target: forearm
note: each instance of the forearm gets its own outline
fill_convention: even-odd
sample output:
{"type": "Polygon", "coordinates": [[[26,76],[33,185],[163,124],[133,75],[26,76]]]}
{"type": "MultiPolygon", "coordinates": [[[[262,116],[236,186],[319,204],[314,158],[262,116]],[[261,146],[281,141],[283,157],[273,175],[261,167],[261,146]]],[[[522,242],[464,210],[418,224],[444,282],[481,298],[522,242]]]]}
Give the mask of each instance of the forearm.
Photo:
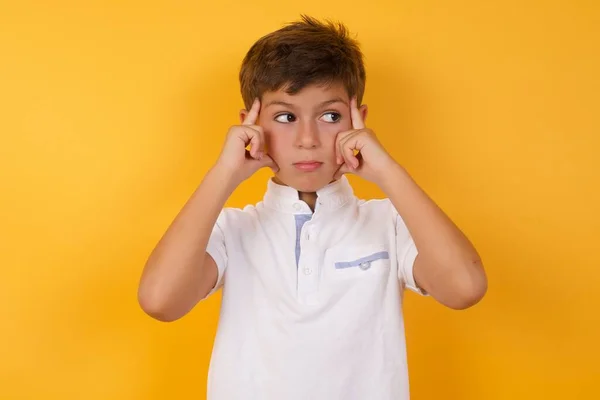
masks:
{"type": "Polygon", "coordinates": [[[152,252],[146,264],[141,278],[138,295],[141,306],[148,313],[164,319],[173,319],[165,315],[180,315],[188,311],[199,301],[199,288],[205,286],[202,281],[206,276],[204,268],[206,249],[213,227],[226,201],[237,186],[227,171],[215,167],[209,171],[201,183],[176,217],[152,252]]]}
{"type": "Polygon", "coordinates": [[[453,308],[465,308],[477,302],[486,291],[487,283],[479,255],[470,241],[450,219],[414,181],[402,167],[394,162],[390,172],[381,186],[404,221],[414,241],[419,253],[413,274],[418,284],[437,300],[453,308]]]}

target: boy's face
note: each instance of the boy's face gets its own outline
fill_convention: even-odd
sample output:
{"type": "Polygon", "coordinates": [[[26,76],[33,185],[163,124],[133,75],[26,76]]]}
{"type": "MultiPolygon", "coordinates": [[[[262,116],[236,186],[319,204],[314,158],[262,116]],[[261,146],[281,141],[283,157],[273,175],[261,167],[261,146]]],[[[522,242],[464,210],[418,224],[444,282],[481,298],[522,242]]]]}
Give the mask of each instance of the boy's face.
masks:
{"type": "MultiPolygon", "coordinates": [[[[275,176],[275,182],[289,186],[301,192],[314,192],[332,182],[334,175],[340,167],[336,162],[335,146],[338,133],[352,129],[350,109],[350,100],[343,84],[333,84],[326,86],[309,85],[294,95],[289,95],[282,90],[264,93],[262,97],[259,117],[256,123],[264,129],[267,151],[279,168],[275,176]]],[[[366,118],[367,106],[363,104],[360,108],[363,119],[366,118]]],[[[240,116],[242,121],[248,111],[242,110],[240,116]]]]}

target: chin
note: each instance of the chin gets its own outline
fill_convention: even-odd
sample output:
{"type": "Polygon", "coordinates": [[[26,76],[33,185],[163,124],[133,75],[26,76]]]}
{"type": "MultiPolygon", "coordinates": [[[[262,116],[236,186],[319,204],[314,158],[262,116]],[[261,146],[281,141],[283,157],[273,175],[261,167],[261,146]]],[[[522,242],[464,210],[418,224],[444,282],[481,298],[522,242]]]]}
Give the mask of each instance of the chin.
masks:
{"type": "Polygon", "coordinates": [[[293,173],[289,174],[275,175],[275,182],[280,183],[293,188],[301,192],[309,193],[314,192],[326,186],[333,181],[333,172],[327,174],[324,170],[319,173],[301,173],[303,174],[293,173]]]}

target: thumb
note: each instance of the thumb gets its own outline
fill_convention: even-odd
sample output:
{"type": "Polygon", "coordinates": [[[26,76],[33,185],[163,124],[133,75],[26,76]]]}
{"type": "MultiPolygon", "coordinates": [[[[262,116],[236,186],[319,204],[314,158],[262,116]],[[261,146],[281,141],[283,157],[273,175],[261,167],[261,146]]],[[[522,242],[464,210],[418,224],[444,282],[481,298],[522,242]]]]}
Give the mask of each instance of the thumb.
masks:
{"type": "Polygon", "coordinates": [[[334,175],[334,180],[336,180],[340,179],[343,175],[347,173],[351,173],[352,171],[350,167],[348,167],[346,163],[343,163],[338,169],[334,175]]]}
{"type": "Polygon", "coordinates": [[[272,158],[267,154],[264,154],[262,158],[259,161],[260,168],[269,167],[274,173],[278,172],[279,168],[272,158]]]}

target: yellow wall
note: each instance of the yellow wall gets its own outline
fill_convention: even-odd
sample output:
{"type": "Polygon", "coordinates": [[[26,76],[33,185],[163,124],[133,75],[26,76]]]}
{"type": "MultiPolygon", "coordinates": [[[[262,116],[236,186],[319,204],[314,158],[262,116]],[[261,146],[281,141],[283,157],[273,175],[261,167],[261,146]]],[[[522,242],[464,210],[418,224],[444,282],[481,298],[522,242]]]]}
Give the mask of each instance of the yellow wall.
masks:
{"type": "MultiPolygon", "coordinates": [[[[0,299],[0,399],[200,399],[205,397],[205,380],[219,304],[218,295],[175,324],[161,324],[144,315],[136,303],[137,282],[147,255],[218,154],[226,128],[237,122],[240,100],[237,80],[238,64],[253,40],[306,12],[319,17],[336,16],[357,32],[367,57],[369,77],[366,101],[370,106],[369,123],[389,149],[471,237],[483,255],[490,276],[490,293],[478,307],[465,312],[448,311],[430,300],[408,295],[407,314],[409,357],[413,399],[600,399],[599,376],[600,190],[600,78],[600,6],[595,1],[360,1],[302,1],[303,8],[276,0],[238,1],[36,1],[4,1],[0,6],[0,299]]],[[[268,173],[262,173],[240,187],[227,205],[238,206],[259,200],[268,173]]],[[[352,179],[360,196],[381,196],[377,187],[352,179]]]]}

